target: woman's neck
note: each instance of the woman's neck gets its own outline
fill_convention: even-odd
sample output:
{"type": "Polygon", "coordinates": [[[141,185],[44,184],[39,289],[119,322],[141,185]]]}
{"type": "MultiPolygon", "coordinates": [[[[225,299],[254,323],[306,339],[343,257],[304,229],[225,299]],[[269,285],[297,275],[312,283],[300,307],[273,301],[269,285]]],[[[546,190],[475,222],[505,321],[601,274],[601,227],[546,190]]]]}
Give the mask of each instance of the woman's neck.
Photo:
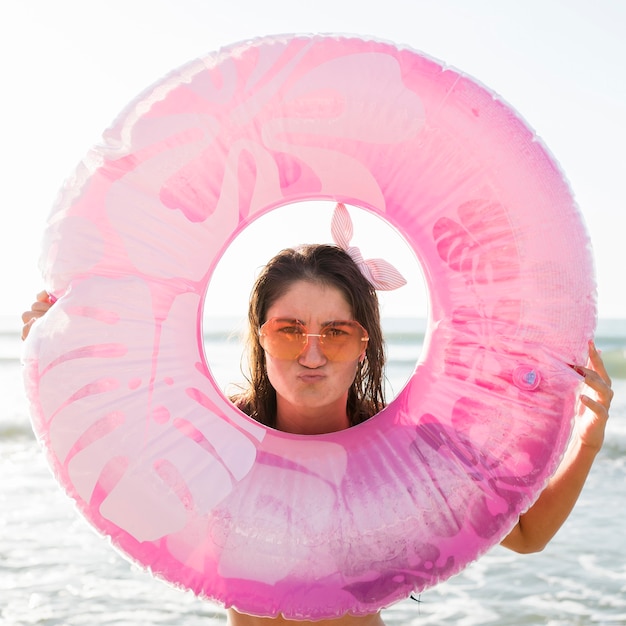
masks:
{"type": "Polygon", "coordinates": [[[322,407],[315,407],[311,408],[294,406],[284,400],[279,398],[277,403],[276,428],[281,431],[294,434],[309,435],[323,434],[340,431],[349,428],[350,422],[347,414],[345,401],[322,407]]]}

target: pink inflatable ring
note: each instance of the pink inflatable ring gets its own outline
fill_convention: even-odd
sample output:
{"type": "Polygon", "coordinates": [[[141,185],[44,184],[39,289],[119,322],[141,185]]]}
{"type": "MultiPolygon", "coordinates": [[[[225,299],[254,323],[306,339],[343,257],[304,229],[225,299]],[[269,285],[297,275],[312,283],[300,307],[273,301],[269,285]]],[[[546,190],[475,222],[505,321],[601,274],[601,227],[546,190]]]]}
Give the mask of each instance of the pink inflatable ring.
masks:
{"type": "Polygon", "coordinates": [[[569,436],[579,379],[567,364],[582,362],[595,325],[595,286],[588,237],[565,180],[545,148],[514,111],[477,82],[414,51],[378,41],[330,36],[283,36],[236,45],[186,65],[144,93],[127,108],[65,186],[50,219],[44,242],[43,269],[46,286],[59,301],[33,330],[24,350],[25,376],[34,427],[57,478],[90,523],[127,556],[161,578],[221,604],[251,614],[313,619],[372,612],[452,576],[500,541],[539,494],[559,462],[569,436]],[[361,207],[390,222],[405,238],[423,267],[432,303],[425,350],[407,386],[386,409],[366,423],[343,432],[311,437],[287,435],[254,422],[229,404],[208,370],[200,324],[207,285],[223,252],[242,229],[275,207],[307,199],[330,199],[361,207]]]}

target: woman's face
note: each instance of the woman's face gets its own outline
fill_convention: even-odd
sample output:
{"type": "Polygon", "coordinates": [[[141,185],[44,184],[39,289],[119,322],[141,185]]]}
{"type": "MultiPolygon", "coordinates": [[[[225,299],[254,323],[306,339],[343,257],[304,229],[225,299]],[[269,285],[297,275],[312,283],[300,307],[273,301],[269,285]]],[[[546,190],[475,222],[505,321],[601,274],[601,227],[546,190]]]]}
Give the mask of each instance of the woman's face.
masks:
{"type": "MultiPolygon", "coordinates": [[[[340,362],[329,361],[321,351],[318,337],[309,337],[306,349],[294,360],[277,359],[265,352],[267,374],[277,396],[277,428],[282,431],[300,434],[320,434],[348,428],[349,422],[346,410],[348,391],[354,380],[359,362],[364,356],[366,343],[361,354],[352,361],[340,362]]],[[[352,310],[340,290],[334,287],[303,280],[293,284],[285,294],[274,302],[267,312],[267,319],[276,318],[296,319],[304,323],[309,333],[319,333],[321,328],[333,320],[353,320],[352,310]]]]}

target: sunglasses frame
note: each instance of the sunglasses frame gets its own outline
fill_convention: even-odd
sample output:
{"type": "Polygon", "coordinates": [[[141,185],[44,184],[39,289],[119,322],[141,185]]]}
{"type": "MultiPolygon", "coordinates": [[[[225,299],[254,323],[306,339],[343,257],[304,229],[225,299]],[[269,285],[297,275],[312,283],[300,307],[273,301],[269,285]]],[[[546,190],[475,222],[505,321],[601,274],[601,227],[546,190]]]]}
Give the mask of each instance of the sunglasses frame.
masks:
{"type": "Polygon", "coordinates": [[[366,329],[356,320],[334,320],[326,324],[320,329],[320,333],[309,333],[306,325],[302,322],[294,318],[273,317],[266,321],[259,329],[259,342],[266,353],[275,358],[283,360],[297,360],[304,353],[308,346],[310,337],[318,337],[320,349],[325,358],[329,361],[334,362],[346,362],[355,359],[361,355],[366,348],[369,341],[369,335],[366,329]],[[286,357],[274,354],[264,344],[263,337],[269,337],[270,335],[264,334],[264,328],[269,324],[280,321],[285,322],[285,327],[291,326],[302,328],[305,332],[300,333],[305,338],[302,344],[294,344],[294,346],[301,347],[300,351],[292,357],[286,357]],[[324,342],[326,335],[326,329],[338,328],[342,325],[348,325],[351,327],[356,327],[361,330],[362,334],[360,341],[365,347],[351,358],[335,358],[326,353],[324,342]]]}

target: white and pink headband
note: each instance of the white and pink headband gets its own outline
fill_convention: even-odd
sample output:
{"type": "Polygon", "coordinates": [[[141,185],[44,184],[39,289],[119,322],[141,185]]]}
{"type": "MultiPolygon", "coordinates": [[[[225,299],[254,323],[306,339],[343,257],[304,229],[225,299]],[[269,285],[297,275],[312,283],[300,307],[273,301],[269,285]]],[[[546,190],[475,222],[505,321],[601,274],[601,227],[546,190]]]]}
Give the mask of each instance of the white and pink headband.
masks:
{"type": "Polygon", "coordinates": [[[347,209],[343,203],[337,203],[333,215],[331,225],[331,231],[334,242],[341,248],[346,251],[357,265],[363,274],[376,290],[390,291],[406,285],[406,281],[399,271],[386,261],[380,258],[364,260],[358,247],[350,246],[350,241],[353,235],[353,225],[347,209]]]}

